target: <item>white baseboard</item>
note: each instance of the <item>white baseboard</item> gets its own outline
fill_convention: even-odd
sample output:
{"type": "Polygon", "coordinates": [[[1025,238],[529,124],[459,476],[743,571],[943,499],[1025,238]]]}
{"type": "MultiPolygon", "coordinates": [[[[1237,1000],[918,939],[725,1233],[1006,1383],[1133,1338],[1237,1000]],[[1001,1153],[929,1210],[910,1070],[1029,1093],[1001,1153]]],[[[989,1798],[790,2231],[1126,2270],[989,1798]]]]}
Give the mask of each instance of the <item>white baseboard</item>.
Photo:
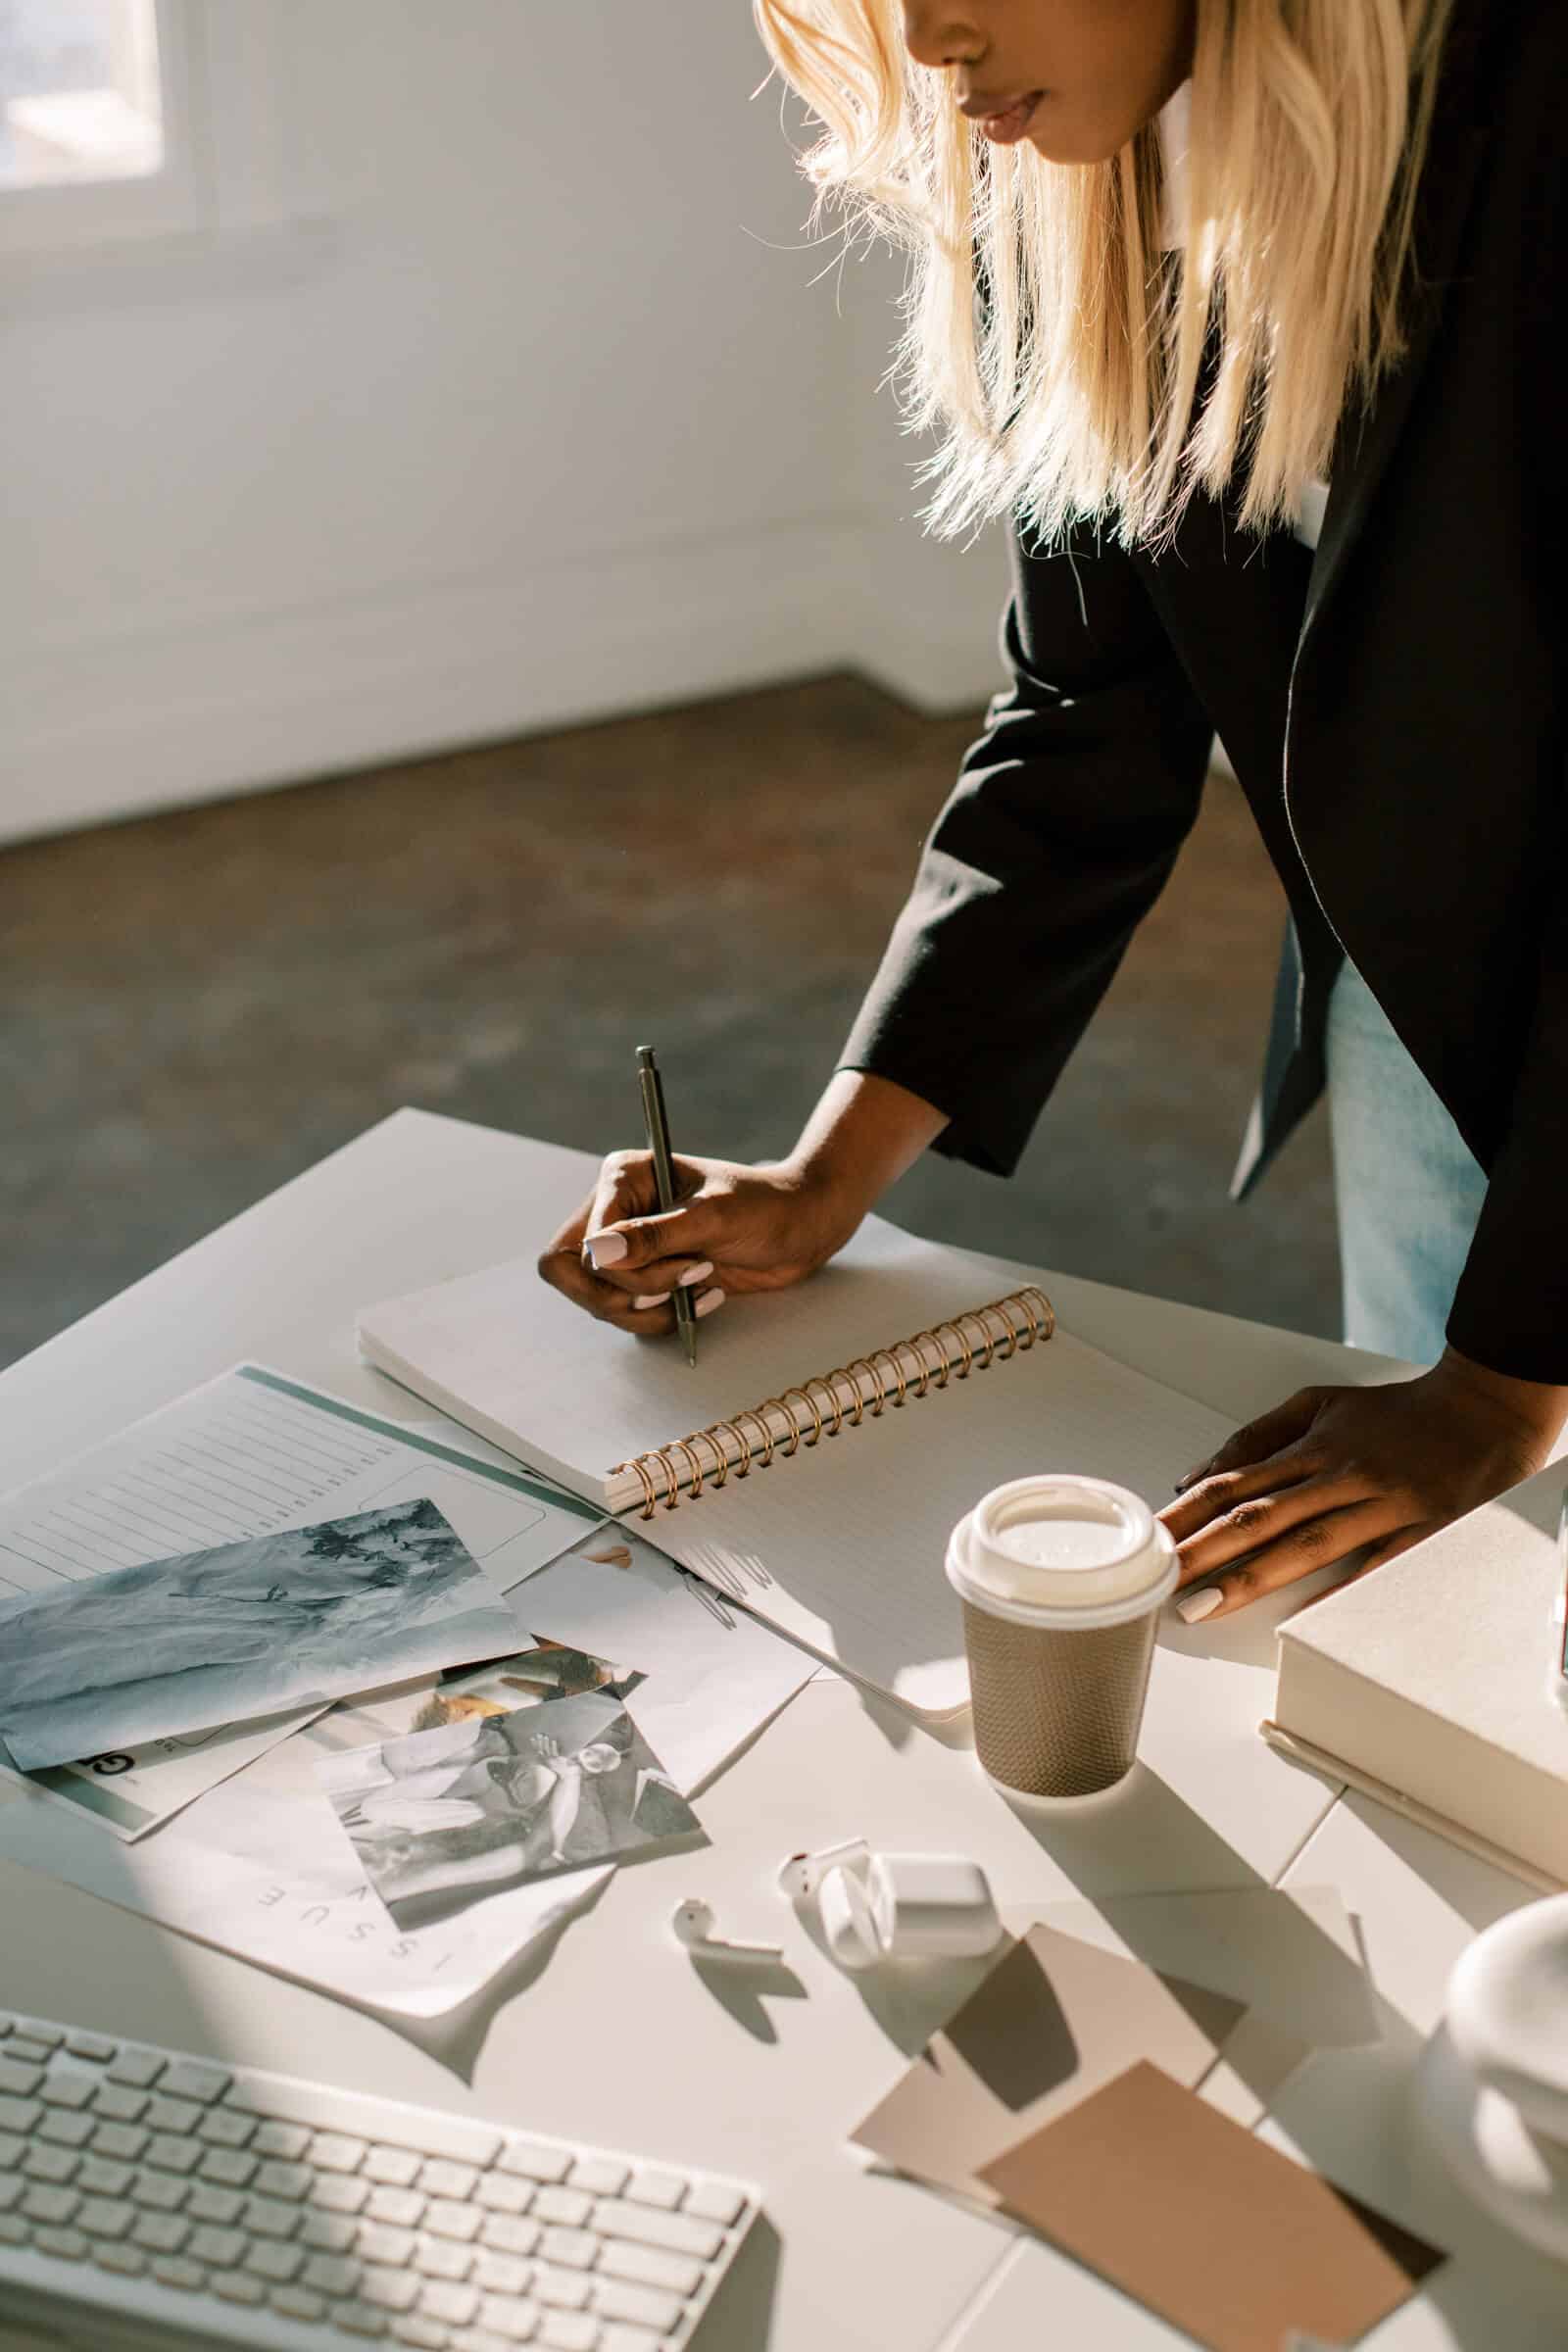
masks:
{"type": "Polygon", "coordinates": [[[858,523],[827,519],[494,573],[331,608],[199,614],[105,642],[91,639],[30,655],[14,647],[0,677],[0,841],[20,839],[845,666],[859,667],[924,710],[981,702],[996,680],[994,597],[974,601],[971,571],[945,612],[940,573],[961,560],[858,523]]]}

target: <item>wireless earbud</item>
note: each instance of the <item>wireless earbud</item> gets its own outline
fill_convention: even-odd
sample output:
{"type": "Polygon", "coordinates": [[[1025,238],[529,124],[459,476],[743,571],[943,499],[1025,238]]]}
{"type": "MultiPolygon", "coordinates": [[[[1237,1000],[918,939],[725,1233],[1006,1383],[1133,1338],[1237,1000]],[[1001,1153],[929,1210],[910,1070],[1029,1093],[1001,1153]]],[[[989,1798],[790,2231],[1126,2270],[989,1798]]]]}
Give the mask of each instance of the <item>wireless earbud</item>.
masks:
{"type": "Polygon", "coordinates": [[[869,1849],[864,1838],[854,1838],[815,1852],[792,1855],[780,1866],[777,1881],[780,1891],[791,1901],[809,1901],[817,1895],[828,1873],[841,1867],[862,1878],[869,1860],[869,1849]]]}
{"type": "Polygon", "coordinates": [[[714,1935],[715,1918],[710,1904],[696,1898],[689,1898],[676,1905],[670,1921],[671,1931],[678,1942],[698,1955],[773,1962],[782,1962],[782,1947],[729,1940],[714,1935]]]}

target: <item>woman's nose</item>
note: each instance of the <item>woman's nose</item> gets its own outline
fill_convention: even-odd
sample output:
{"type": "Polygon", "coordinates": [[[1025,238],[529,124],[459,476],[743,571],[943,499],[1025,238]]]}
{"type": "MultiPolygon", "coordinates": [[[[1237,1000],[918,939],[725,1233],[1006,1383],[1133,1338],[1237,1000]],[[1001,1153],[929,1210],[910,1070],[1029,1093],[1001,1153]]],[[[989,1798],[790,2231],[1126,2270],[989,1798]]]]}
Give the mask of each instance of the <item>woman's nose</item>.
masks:
{"type": "Polygon", "coordinates": [[[916,63],[934,70],[957,64],[973,65],[984,53],[986,43],[983,35],[970,17],[955,9],[949,0],[905,0],[904,21],[906,46],[916,63]]]}

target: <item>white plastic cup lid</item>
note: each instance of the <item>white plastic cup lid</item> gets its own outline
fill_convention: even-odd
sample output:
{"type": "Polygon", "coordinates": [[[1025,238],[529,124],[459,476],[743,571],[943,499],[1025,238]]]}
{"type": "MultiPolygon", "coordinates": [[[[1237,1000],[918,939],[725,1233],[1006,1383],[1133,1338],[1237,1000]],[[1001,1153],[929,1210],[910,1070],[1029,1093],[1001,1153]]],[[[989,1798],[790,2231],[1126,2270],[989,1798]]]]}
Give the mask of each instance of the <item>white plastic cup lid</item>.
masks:
{"type": "Polygon", "coordinates": [[[976,1605],[1020,1623],[1111,1623],[1155,1604],[1174,1585],[1177,1566],[1173,1539],[1139,1495],[1108,1482],[1075,1474],[1050,1473],[1014,1480],[986,1494],[955,1531],[948,1556],[948,1574],[956,1589],[976,1605]]]}

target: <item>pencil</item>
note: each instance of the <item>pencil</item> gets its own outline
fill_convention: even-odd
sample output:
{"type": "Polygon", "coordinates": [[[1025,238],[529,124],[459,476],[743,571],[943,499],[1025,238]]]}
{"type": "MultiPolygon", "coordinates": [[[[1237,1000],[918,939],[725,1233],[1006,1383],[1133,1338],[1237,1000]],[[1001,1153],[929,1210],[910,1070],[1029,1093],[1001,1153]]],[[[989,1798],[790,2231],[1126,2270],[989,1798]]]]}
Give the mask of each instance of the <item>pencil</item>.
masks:
{"type": "MultiPolygon", "coordinates": [[[[661,1210],[669,1210],[678,1203],[662,1080],[652,1047],[637,1048],[638,1076],[649,1147],[661,1210]]],[[[688,1365],[696,1367],[696,1318],[689,1287],[676,1284],[673,1298],[677,1327],[681,1334],[688,1365]]]]}

